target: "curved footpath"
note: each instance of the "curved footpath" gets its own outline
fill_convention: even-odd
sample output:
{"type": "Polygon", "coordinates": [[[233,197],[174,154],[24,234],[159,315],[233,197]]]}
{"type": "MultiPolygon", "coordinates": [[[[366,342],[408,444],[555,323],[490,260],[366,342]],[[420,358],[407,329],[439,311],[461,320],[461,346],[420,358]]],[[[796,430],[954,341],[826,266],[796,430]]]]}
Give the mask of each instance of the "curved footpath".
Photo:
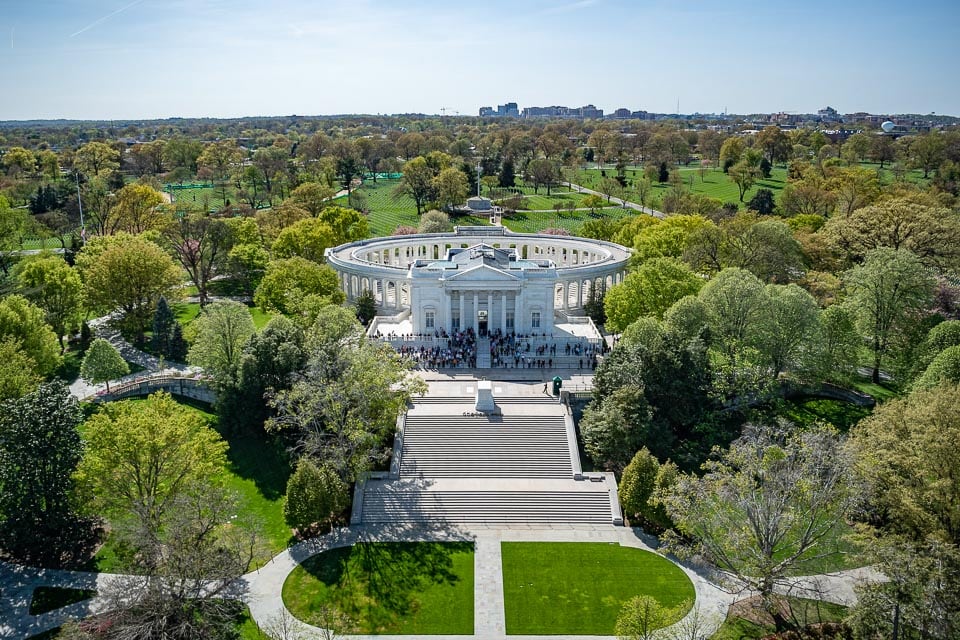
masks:
{"type": "MultiPolygon", "coordinates": [[[[296,620],[286,609],[282,600],[282,587],[289,574],[302,562],[317,553],[362,542],[472,541],[475,545],[475,630],[472,636],[430,636],[438,640],[466,640],[470,638],[489,640],[527,639],[532,640],[551,640],[557,636],[506,636],[505,629],[500,543],[521,541],[552,542],[607,542],[654,552],[655,541],[638,530],[611,526],[520,527],[459,529],[455,528],[433,529],[386,525],[343,528],[326,535],[299,543],[278,554],[265,565],[239,579],[230,595],[246,603],[260,628],[268,628],[287,615],[305,638],[323,638],[322,630],[296,620]]],[[[29,604],[34,588],[44,586],[98,590],[100,594],[130,587],[130,581],[142,581],[143,577],[87,572],[47,570],[0,563],[0,611],[4,612],[0,625],[0,638],[8,640],[26,640],[34,635],[54,628],[66,621],[106,612],[110,601],[103,595],[38,616],[29,615],[29,604]]],[[[779,592],[801,597],[812,597],[847,605],[855,602],[854,585],[865,580],[879,580],[883,577],[868,567],[831,574],[794,578],[779,585],[779,592]]],[[[706,625],[705,634],[712,634],[723,620],[730,604],[754,594],[747,591],[730,591],[717,586],[706,571],[687,565],[677,563],[693,583],[696,593],[696,605],[706,625]]],[[[348,636],[360,640],[410,640],[410,635],[348,636]]],[[[579,640],[614,640],[613,636],[563,636],[579,640]]]]}

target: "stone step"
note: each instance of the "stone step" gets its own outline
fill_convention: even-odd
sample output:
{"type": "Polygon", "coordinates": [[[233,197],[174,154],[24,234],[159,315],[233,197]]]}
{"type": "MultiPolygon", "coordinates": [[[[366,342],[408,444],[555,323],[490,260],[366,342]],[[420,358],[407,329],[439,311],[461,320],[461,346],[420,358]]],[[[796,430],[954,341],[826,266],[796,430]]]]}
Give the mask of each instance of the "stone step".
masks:
{"type": "Polygon", "coordinates": [[[397,522],[519,523],[524,522],[549,523],[610,523],[612,519],[608,492],[556,491],[406,491],[399,493],[372,490],[364,494],[363,523],[397,522]]]}

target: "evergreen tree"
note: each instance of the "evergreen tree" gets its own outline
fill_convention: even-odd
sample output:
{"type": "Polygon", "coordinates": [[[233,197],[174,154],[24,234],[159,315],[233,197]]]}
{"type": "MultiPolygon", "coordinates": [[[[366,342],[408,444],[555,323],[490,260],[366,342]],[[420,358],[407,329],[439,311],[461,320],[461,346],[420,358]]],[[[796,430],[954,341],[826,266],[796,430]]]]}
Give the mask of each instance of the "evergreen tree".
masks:
{"type": "Polygon", "coordinates": [[[174,323],[169,344],[169,352],[166,356],[170,359],[179,362],[185,362],[188,350],[188,346],[182,332],[182,326],[178,323],[174,323]]]}
{"type": "Polygon", "coordinates": [[[172,357],[170,351],[172,334],[174,325],[178,324],[164,296],[161,296],[158,301],[153,321],[153,338],[152,345],[155,352],[168,358],[172,357]]]}
{"type": "Polygon", "coordinates": [[[77,427],[83,418],[77,401],[62,381],[54,381],[19,399],[0,404],[0,487],[0,545],[16,559],[59,562],[65,552],[77,549],[78,543],[84,540],[83,530],[88,529],[73,511],[71,504],[74,472],[82,456],[83,447],[77,427]]]}
{"type": "Polygon", "coordinates": [[[309,458],[303,457],[289,481],[283,507],[284,518],[288,525],[302,532],[310,529],[317,524],[324,524],[346,508],[349,503],[348,487],[329,465],[318,466],[309,458]]]}
{"type": "Polygon", "coordinates": [[[499,178],[500,186],[504,188],[510,188],[515,186],[515,172],[513,162],[509,159],[505,159],[503,162],[499,178]]]}
{"type": "Polygon", "coordinates": [[[357,317],[361,323],[365,326],[376,316],[376,302],[372,290],[365,289],[357,299],[355,304],[357,317]]]}
{"type": "Polygon", "coordinates": [[[659,166],[658,173],[658,182],[662,184],[668,182],[670,176],[668,167],[666,162],[661,162],[659,166]]]}

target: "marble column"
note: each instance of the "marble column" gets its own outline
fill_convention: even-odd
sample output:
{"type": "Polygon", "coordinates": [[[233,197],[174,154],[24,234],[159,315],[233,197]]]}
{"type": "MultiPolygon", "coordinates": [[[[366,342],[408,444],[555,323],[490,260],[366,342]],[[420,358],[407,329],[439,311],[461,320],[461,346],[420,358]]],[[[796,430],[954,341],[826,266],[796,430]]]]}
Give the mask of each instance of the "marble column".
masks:
{"type": "Polygon", "coordinates": [[[472,327],[475,333],[479,330],[478,324],[478,316],[479,294],[476,290],[473,297],[472,322],[472,327]]]}
{"type": "Polygon", "coordinates": [[[487,296],[487,329],[488,333],[492,330],[493,326],[492,324],[493,320],[493,295],[492,291],[488,291],[487,296]]]}
{"type": "Polygon", "coordinates": [[[501,291],[501,324],[500,329],[505,335],[507,332],[507,307],[508,291],[501,291]]]}
{"type": "Polygon", "coordinates": [[[462,330],[466,329],[465,322],[466,324],[465,305],[465,298],[464,293],[462,290],[458,292],[459,304],[459,329],[462,330]]]}

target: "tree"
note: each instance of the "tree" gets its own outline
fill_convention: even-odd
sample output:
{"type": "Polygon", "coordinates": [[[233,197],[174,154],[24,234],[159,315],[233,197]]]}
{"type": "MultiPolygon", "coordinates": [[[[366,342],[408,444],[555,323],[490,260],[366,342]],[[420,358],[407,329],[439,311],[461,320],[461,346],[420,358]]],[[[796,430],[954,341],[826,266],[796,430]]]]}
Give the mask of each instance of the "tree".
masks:
{"type": "Polygon", "coordinates": [[[678,300],[688,295],[695,295],[703,285],[703,281],[684,264],[673,258],[655,258],[646,262],[607,292],[604,303],[608,329],[614,332],[622,332],[627,326],[640,317],[649,315],[661,319],[666,311],[678,300]]]}
{"type": "Polygon", "coordinates": [[[587,144],[594,149],[594,155],[597,162],[597,168],[600,169],[602,163],[606,152],[612,144],[617,134],[603,127],[599,127],[593,131],[588,139],[587,144]]]}
{"type": "Polygon", "coordinates": [[[442,170],[433,178],[431,182],[436,201],[441,207],[449,210],[465,201],[469,193],[469,185],[465,174],[461,170],[451,167],[442,170]]]}
{"type": "Polygon", "coordinates": [[[762,317],[764,288],[762,283],[752,274],[742,269],[730,268],[723,270],[702,288],[698,297],[703,304],[714,341],[727,355],[731,361],[736,361],[738,353],[751,337],[753,329],[762,317]]]}
{"type": "Polygon", "coordinates": [[[869,206],[859,208],[847,216],[832,216],[824,227],[823,234],[852,262],[861,262],[869,251],[882,247],[909,250],[929,266],[945,270],[960,264],[960,216],[949,209],[909,198],[894,198],[869,206]]]}
{"type": "Polygon", "coordinates": [[[78,430],[82,415],[79,404],[62,381],[52,381],[19,399],[8,400],[0,404],[0,487],[0,547],[20,561],[60,562],[64,553],[75,550],[84,537],[85,522],[74,512],[72,498],[74,485],[73,474],[84,450],[78,430]]]}
{"type": "Polygon", "coordinates": [[[376,315],[376,302],[372,291],[368,289],[364,289],[355,301],[356,314],[359,321],[366,327],[376,315]]]}
{"type": "Polygon", "coordinates": [[[226,189],[227,181],[236,163],[240,162],[242,155],[234,140],[223,140],[210,143],[203,150],[195,160],[199,169],[198,175],[204,175],[211,178],[221,187],[221,199],[226,200],[226,189]]]}
{"type": "Polygon", "coordinates": [[[242,303],[226,300],[212,303],[206,307],[191,327],[195,332],[195,337],[187,355],[188,363],[201,367],[212,376],[216,385],[221,388],[235,386],[238,380],[240,363],[244,346],[255,332],[255,328],[249,309],[242,303]]]}
{"type": "Polygon", "coordinates": [[[157,304],[152,325],[152,347],[154,352],[164,357],[176,360],[181,360],[172,354],[171,344],[174,326],[178,324],[174,315],[170,307],[165,298],[161,296],[157,304]]]}
{"type": "Polygon", "coordinates": [[[15,146],[6,150],[2,157],[2,163],[8,175],[17,178],[21,173],[32,174],[36,171],[37,165],[36,159],[33,153],[29,150],[19,146],[15,146]]]}
{"type": "Polygon", "coordinates": [[[200,306],[205,306],[208,301],[209,282],[213,277],[216,268],[224,262],[231,245],[231,228],[225,221],[210,217],[204,213],[191,213],[178,218],[165,227],[163,234],[174,256],[186,271],[192,283],[197,287],[200,306]]]}
{"type": "Polygon", "coordinates": [[[417,156],[403,165],[403,175],[395,191],[398,195],[407,195],[414,200],[418,217],[422,212],[425,205],[433,198],[435,186],[433,180],[435,174],[422,156],[417,156]]]}
{"type": "Polygon", "coordinates": [[[311,458],[303,457],[298,463],[295,471],[288,481],[286,494],[283,504],[284,519],[288,525],[303,534],[317,525],[322,526],[335,517],[349,505],[348,487],[331,467],[326,465],[318,466],[311,458]]]}
{"type": "Polygon", "coordinates": [[[883,359],[895,345],[897,339],[905,335],[910,326],[929,305],[934,287],[934,280],[926,268],[914,254],[902,249],[878,248],[867,253],[864,263],[844,273],[843,280],[849,296],[849,302],[856,315],[861,334],[869,341],[873,355],[872,381],[879,382],[883,359]]]}
{"type": "Polygon", "coordinates": [[[641,517],[656,527],[669,527],[670,523],[662,506],[654,500],[655,493],[661,493],[669,489],[667,485],[676,478],[676,467],[670,463],[663,465],[645,447],[636,453],[628,465],[624,468],[618,488],[619,497],[625,515],[631,518],[641,517]]]}
{"type": "Polygon", "coordinates": [[[78,273],[59,257],[49,256],[27,261],[21,264],[17,272],[18,281],[26,297],[44,311],[45,319],[57,335],[61,354],[65,348],[63,336],[79,329],[81,314],[81,295],[82,285],[78,273]]]}
{"type": "Polygon", "coordinates": [[[273,255],[278,258],[290,258],[295,256],[321,264],[324,260],[324,253],[326,249],[340,244],[329,224],[318,218],[308,218],[299,221],[281,231],[271,248],[273,255]]]}
{"type": "Polygon", "coordinates": [[[819,336],[819,308],[814,298],[797,284],[781,285],[770,284],[764,288],[763,320],[755,325],[753,342],[757,348],[763,365],[770,373],[772,379],[777,380],[783,371],[808,372],[816,370],[815,353],[811,347],[819,336]]]}
{"type": "Polygon", "coordinates": [[[424,213],[421,217],[417,232],[420,233],[440,233],[452,230],[449,216],[444,212],[437,210],[431,210],[424,213]]]}
{"type": "Polygon", "coordinates": [[[737,186],[739,190],[739,200],[743,203],[745,194],[753,185],[759,176],[759,169],[745,160],[741,160],[728,169],[728,174],[730,178],[737,186]]]}
{"type": "Polygon", "coordinates": [[[527,166],[527,174],[534,187],[536,194],[540,187],[546,187],[548,197],[550,194],[551,187],[557,182],[559,172],[557,164],[546,158],[532,160],[527,166]]]}
{"type": "Polygon", "coordinates": [[[772,125],[764,128],[756,137],[755,145],[763,151],[765,157],[771,164],[777,162],[786,161],[791,147],[789,139],[783,131],[777,125],[772,125]]]}
{"type": "Polygon", "coordinates": [[[351,311],[335,306],[328,306],[320,309],[306,340],[309,357],[306,368],[289,390],[279,391],[270,403],[278,414],[268,422],[268,429],[286,432],[298,453],[321,460],[332,466],[340,477],[349,482],[376,462],[385,460],[390,452],[384,438],[394,430],[397,412],[414,392],[423,389],[422,384],[406,376],[410,364],[388,345],[366,339],[351,311]]]}
{"type": "Polygon", "coordinates": [[[955,445],[960,434],[959,386],[946,383],[935,388],[918,390],[905,397],[883,403],[853,428],[851,442],[857,454],[857,470],[870,490],[868,496],[871,520],[876,527],[888,532],[902,535],[916,542],[933,539],[954,545],[960,544],[960,486],[953,480],[960,465],[960,451],[955,445]]]}
{"type": "Polygon", "coordinates": [[[74,164],[79,170],[94,178],[104,177],[113,171],[119,169],[120,163],[120,153],[108,144],[94,141],[84,145],[75,153],[74,164]]]}
{"type": "Polygon", "coordinates": [[[960,346],[951,346],[937,354],[914,384],[914,388],[925,389],[933,388],[943,383],[960,384],[960,346]]]}
{"type": "Polygon", "coordinates": [[[676,524],[677,534],[668,535],[668,548],[683,555],[700,554],[742,584],[758,592],[765,608],[782,629],[785,621],[775,598],[774,589],[777,580],[813,566],[823,556],[836,552],[834,533],[849,511],[857,492],[850,474],[851,460],[836,433],[824,427],[815,427],[800,431],[787,423],[774,426],[747,426],[743,435],[715,460],[703,464],[704,476],[682,476],[665,498],[666,509],[676,524]]]}
{"type": "Polygon", "coordinates": [[[503,160],[499,177],[499,186],[503,188],[511,188],[515,186],[515,171],[513,161],[508,158],[503,160]]]}
{"type": "Polygon", "coordinates": [[[0,300],[0,341],[9,340],[16,342],[21,350],[35,363],[37,373],[44,377],[50,374],[60,365],[62,360],[56,336],[44,320],[44,311],[22,296],[14,294],[0,300]]]}
{"type": "Polygon", "coordinates": [[[10,337],[0,340],[0,402],[19,398],[33,391],[41,383],[41,378],[38,374],[36,364],[20,347],[18,341],[10,337]]]}
{"type": "Polygon", "coordinates": [[[744,142],[742,138],[735,136],[730,136],[722,144],[720,149],[719,162],[723,171],[727,173],[730,167],[739,162],[745,148],[744,142]]]}
{"type": "Polygon", "coordinates": [[[123,234],[119,236],[111,243],[99,247],[94,243],[88,243],[78,255],[78,263],[84,283],[84,295],[88,307],[103,314],[119,310],[123,315],[123,321],[127,328],[141,334],[151,319],[157,300],[162,296],[169,297],[180,281],[180,273],[173,261],[159,246],[142,238],[123,234]]]}
{"type": "Polygon", "coordinates": [[[106,404],[86,422],[84,430],[86,449],[77,472],[78,480],[93,497],[95,507],[112,519],[111,523],[132,529],[139,548],[150,554],[144,563],[149,567],[157,566],[166,516],[174,503],[202,486],[211,484],[226,464],[226,445],[199,414],[178,404],[168,393],[155,393],[144,402],[123,401],[106,404]]]}
{"type": "Polygon", "coordinates": [[[774,213],[776,205],[773,193],[770,189],[760,188],[755,194],[751,200],[747,204],[748,208],[756,212],[761,215],[770,215],[774,213]]]}
{"type": "Polygon", "coordinates": [[[91,384],[98,384],[106,381],[107,392],[109,392],[109,381],[122,377],[130,372],[129,366],[117,349],[106,340],[98,337],[92,342],[85,355],[81,365],[81,378],[91,384]]]}
{"type": "Polygon", "coordinates": [[[263,330],[251,336],[244,347],[240,362],[238,380],[236,386],[223,388],[218,397],[217,409],[222,423],[237,431],[246,429],[262,435],[264,421],[272,416],[267,400],[282,389],[288,389],[292,383],[294,374],[302,368],[306,361],[303,330],[289,319],[283,316],[278,316],[271,319],[263,330]]]}
{"type": "Polygon", "coordinates": [[[164,201],[160,193],[150,185],[133,183],[122,187],[116,192],[111,213],[119,229],[135,235],[148,230],[159,229],[166,220],[158,213],[157,209],[164,201]]]}
{"type": "Polygon", "coordinates": [[[653,640],[659,637],[658,631],[679,619],[685,610],[666,609],[653,596],[641,595],[632,598],[623,604],[621,611],[616,621],[615,630],[616,635],[623,640],[653,640]]]}
{"type": "Polygon", "coordinates": [[[329,205],[335,194],[333,189],[318,182],[306,182],[293,189],[290,194],[290,198],[292,201],[315,217],[319,216],[322,210],[329,205]]]}
{"type": "Polygon", "coordinates": [[[833,304],[822,311],[820,315],[820,377],[845,385],[856,371],[862,341],[856,327],[856,316],[848,306],[833,304]]]}
{"type": "Polygon", "coordinates": [[[6,198],[0,194],[0,268],[5,276],[8,272],[11,259],[7,252],[19,250],[22,238],[30,225],[30,216],[26,210],[11,208],[6,198]]]}
{"type": "Polygon", "coordinates": [[[328,266],[320,265],[299,257],[271,261],[268,265],[264,276],[254,294],[254,302],[262,309],[266,311],[276,310],[289,316],[297,307],[297,302],[310,295],[325,296],[334,304],[340,304],[346,298],[341,290],[336,272],[328,266]]]}
{"type": "Polygon", "coordinates": [[[909,149],[913,166],[924,170],[923,178],[927,178],[930,171],[936,169],[944,160],[946,148],[945,137],[936,131],[915,137],[909,145],[909,149]]]}

